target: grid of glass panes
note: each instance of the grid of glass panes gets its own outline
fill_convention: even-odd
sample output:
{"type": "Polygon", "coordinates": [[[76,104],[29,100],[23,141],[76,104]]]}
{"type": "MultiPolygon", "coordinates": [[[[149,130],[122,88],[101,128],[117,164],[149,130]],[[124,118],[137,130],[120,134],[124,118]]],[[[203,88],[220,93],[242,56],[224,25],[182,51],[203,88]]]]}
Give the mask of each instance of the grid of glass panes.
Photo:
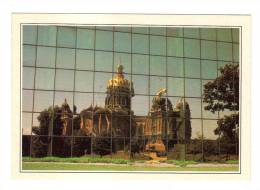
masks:
{"type": "MultiPolygon", "coordinates": [[[[22,119],[23,135],[32,135],[32,127],[39,126],[39,122],[37,118],[42,111],[50,106],[61,106],[65,98],[73,111],[73,105],[77,105],[76,115],[91,105],[104,107],[106,92],[107,81],[113,77],[118,63],[123,65],[126,78],[133,82],[135,92],[131,107],[135,115],[146,116],[150,111],[153,97],[160,88],[166,88],[168,97],[174,105],[182,97],[189,103],[191,111],[192,140],[200,138],[210,140],[215,140],[219,137],[214,134],[214,130],[217,126],[217,120],[228,112],[214,113],[204,110],[203,95],[203,84],[213,80],[219,75],[218,69],[226,64],[239,64],[239,28],[193,28],[171,27],[133,27],[83,26],[74,27],[68,26],[23,25],[23,40],[22,49],[23,54],[22,113],[22,119]]],[[[59,137],[52,133],[47,135],[53,144],[59,137]]],[[[66,136],[71,142],[82,136],[66,136]]],[[[131,141],[130,137],[124,137],[123,141],[131,141]]],[[[73,157],[73,143],[71,143],[71,154],[73,157]]],[[[116,139],[121,140],[117,137],[111,137],[116,139]]],[[[203,148],[203,139],[201,143],[203,148]]]]}

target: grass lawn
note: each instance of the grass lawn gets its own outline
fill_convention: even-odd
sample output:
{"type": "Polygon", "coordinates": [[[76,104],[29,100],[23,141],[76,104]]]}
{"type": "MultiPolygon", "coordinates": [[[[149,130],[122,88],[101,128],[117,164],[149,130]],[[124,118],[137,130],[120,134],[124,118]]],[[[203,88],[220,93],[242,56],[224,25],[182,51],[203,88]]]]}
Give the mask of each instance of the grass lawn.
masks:
{"type": "MultiPolygon", "coordinates": [[[[140,163],[144,163],[148,160],[133,160],[135,159],[128,160],[120,158],[101,157],[93,156],[84,156],[82,157],[68,157],[64,158],[60,157],[45,157],[39,158],[27,157],[23,157],[22,160],[24,162],[47,162],[76,163],[103,163],[122,164],[140,163]]],[[[165,161],[160,161],[163,163],[173,164],[181,167],[186,166],[190,164],[198,164],[200,163],[195,161],[189,160],[167,160],[165,161]]],[[[238,160],[227,160],[229,161],[221,162],[209,162],[207,163],[215,164],[217,164],[216,165],[221,163],[226,164],[239,164],[238,160]]]]}
{"type": "Polygon", "coordinates": [[[91,171],[95,170],[116,171],[213,171],[211,172],[220,171],[238,171],[239,169],[240,168],[234,166],[226,167],[157,167],[137,166],[129,165],[125,166],[119,165],[91,165],[80,163],[68,163],[42,162],[23,162],[22,165],[22,169],[25,170],[72,170],[91,171]]]}

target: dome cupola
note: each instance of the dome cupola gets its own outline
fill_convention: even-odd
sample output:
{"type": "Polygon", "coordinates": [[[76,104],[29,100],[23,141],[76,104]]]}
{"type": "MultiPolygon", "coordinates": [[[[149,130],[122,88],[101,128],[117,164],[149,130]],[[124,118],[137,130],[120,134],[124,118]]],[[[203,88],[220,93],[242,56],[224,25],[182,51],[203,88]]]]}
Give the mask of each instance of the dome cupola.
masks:
{"type": "Polygon", "coordinates": [[[117,72],[113,78],[108,81],[107,88],[107,95],[105,103],[106,107],[109,108],[116,110],[123,110],[128,112],[130,111],[131,99],[134,95],[133,83],[126,79],[125,79],[122,65],[118,65],[117,68],[117,72]]]}
{"type": "Polygon", "coordinates": [[[132,85],[131,86],[131,82],[128,81],[128,80],[124,78],[123,71],[123,67],[122,65],[118,65],[117,68],[117,72],[113,78],[108,81],[107,89],[108,88],[123,88],[130,89],[132,85]]]}

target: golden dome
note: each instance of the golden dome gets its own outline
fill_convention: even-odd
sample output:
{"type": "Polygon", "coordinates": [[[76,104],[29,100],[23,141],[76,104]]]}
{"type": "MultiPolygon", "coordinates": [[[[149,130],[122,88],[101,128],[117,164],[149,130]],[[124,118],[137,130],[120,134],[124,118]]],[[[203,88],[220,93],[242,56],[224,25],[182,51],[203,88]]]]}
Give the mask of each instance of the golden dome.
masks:
{"type": "Polygon", "coordinates": [[[113,78],[108,81],[108,86],[107,86],[108,88],[113,87],[119,87],[130,88],[130,82],[126,79],[124,78],[123,71],[123,67],[122,65],[118,65],[117,68],[117,72],[113,78]]]}

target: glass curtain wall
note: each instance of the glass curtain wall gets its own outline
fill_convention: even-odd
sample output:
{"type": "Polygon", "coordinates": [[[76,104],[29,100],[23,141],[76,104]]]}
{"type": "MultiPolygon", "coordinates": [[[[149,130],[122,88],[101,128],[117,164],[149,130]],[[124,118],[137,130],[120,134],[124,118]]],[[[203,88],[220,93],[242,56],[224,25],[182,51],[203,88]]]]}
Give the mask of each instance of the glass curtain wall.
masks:
{"type": "MultiPolygon", "coordinates": [[[[144,149],[149,135],[140,132],[141,136],[123,135],[114,135],[110,127],[111,134],[107,136],[83,135],[78,131],[83,122],[80,113],[88,109],[90,122],[97,128],[94,120],[105,120],[106,115],[95,118],[95,108],[105,107],[105,103],[108,80],[112,79],[117,73],[117,68],[119,64],[123,65],[124,78],[133,83],[134,95],[131,101],[131,108],[133,114],[124,115],[124,121],[129,121],[126,127],[131,131],[133,126],[132,117],[147,117],[152,107],[152,101],[159,89],[166,88],[168,92],[164,95],[169,99],[174,107],[182,97],[189,105],[190,110],[191,138],[185,145],[185,159],[201,160],[220,160],[225,158],[232,146],[236,147],[235,152],[230,153],[230,159],[236,159],[238,155],[238,142],[227,145],[221,142],[221,137],[214,131],[218,126],[218,120],[235,112],[227,109],[213,113],[205,109],[206,103],[203,102],[204,90],[204,85],[213,81],[221,75],[219,68],[229,64],[239,64],[239,28],[197,28],[145,26],[141,27],[101,26],[77,26],[23,25],[22,30],[22,118],[23,156],[80,156],[88,154],[94,155],[100,145],[109,152],[109,156],[116,155],[113,149],[116,145],[129,154],[134,147],[133,142],[140,141],[144,149]],[[62,131],[59,125],[70,125],[69,131],[62,131]],[[63,112],[66,107],[66,114],[63,112]]],[[[171,144],[167,136],[163,141],[167,147],[171,144]]],[[[116,122],[111,116],[111,127],[116,122]]],[[[169,159],[174,154],[168,151],[169,159]]]]}

